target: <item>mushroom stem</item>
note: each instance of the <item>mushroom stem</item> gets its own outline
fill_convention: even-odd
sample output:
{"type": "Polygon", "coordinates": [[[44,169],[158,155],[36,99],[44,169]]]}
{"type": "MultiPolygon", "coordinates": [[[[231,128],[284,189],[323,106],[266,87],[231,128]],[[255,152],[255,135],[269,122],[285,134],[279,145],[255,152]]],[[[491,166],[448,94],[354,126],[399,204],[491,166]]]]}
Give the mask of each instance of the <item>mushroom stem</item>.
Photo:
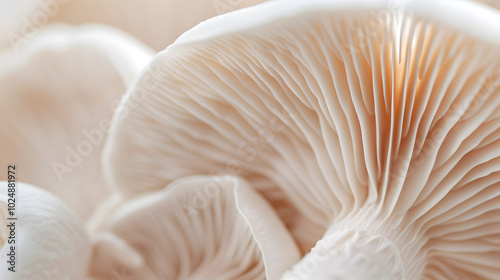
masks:
{"type": "Polygon", "coordinates": [[[374,279],[386,280],[395,279],[419,279],[425,267],[425,256],[421,250],[425,242],[414,234],[413,228],[405,226],[401,219],[395,218],[386,218],[374,217],[375,211],[369,207],[360,210],[356,214],[334,223],[328,230],[323,237],[307,255],[291,270],[284,275],[282,279],[291,280],[304,280],[313,279],[317,280],[328,279],[342,280],[353,279],[365,280],[374,279]]]}

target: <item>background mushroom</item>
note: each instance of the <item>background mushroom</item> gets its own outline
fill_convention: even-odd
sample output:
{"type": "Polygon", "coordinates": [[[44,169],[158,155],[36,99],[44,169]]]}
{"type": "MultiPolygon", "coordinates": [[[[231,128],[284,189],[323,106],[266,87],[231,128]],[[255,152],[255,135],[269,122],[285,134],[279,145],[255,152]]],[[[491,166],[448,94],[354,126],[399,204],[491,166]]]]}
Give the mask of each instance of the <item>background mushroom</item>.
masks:
{"type": "Polygon", "coordinates": [[[277,279],[299,259],[300,254],[293,239],[270,205],[243,180],[233,177],[206,177],[198,176],[177,180],[164,189],[127,200],[116,200],[114,210],[98,214],[95,223],[92,227],[95,240],[92,271],[100,279],[108,279],[105,275],[124,266],[130,268],[128,274],[141,279],[246,279],[250,280],[263,279],[277,279]]]}
{"type": "Polygon", "coordinates": [[[500,36],[500,14],[495,10],[467,1],[315,1],[275,1],[215,18],[201,24],[184,34],[156,58],[125,98],[122,107],[115,112],[113,128],[105,149],[104,161],[107,174],[113,186],[127,196],[159,189],[179,177],[197,174],[231,174],[243,177],[273,205],[288,226],[303,252],[307,252],[323,235],[326,251],[341,258],[320,258],[314,269],[293,277],[304,279],[327,272],[326,262],[347,261],[388,249],[385,259],[367,258],[357,265],[346,266],[337,274],[347,280],[357,268],[376,267],[357,279],[388,279],[401,273],[408,279],[451,279],[455,278],[494,279],[500,275],[499,176],[500,36]],[[357,243],[371,245],[344,251],[357,243]]]}
{"type": "Polygon", "coordinates": [[[162,50],[174,41],[181,34],[198,23],[211,17],[264,2],[266,0],[202,0],[190,1],[168,0],[132,0],[124,1],[110,0],[106,1],[86,0],[36,0],[14,1],[0,0],[2,24],[0,28],[0,49],[12,47],[16,49],[28,43],[39,31],[45,25],[52,23],[67,23],[77,25],[92,23],[105,24],[122,30],[133,36],[157,51],[162,50]]]}
{"type": "Polygon", "coordinates": [[[80,24],[88,22],[95,22],[109,25],[126,31],[157,51],[163,50],[184,32],[199,23],[214,16],[254,5],[267,0],[203,0],[189,1],[167,0],[130,0],[125,2],[121,1],[74,0],[61,7],[61,11],[51,20],[55,22],[65,22],[73,24],[80,24]]]}
{"type": "MultiPolygon", "coordinates": [[[[48,190],[70,205],[85,220],[99,203],[109,192],[102,178],[100,164],[100,152],[106,138],[113,109],[128,86],[152,57],[152,51],[127,35],[108,27],[93,25],[83,27],[53,26],[43,30],[23,48],[19,52],[13,51],[0,53],[0,86],[2,90],[0,96],[0,165],[5,166],[10,163],[16,163],[20,168],[20,180],[48,190]]],[[[7,172],[1,172],[0,179],[6,180],[7,172]]]]}
{"type": "Polygon", "coordinates": [[[30,23],[27,16],[34,13],[37,7],[37,1],[34,0],[18,1],[0,0],[0,16],[1,20],[0,29],[0,50],[13,46],[15,42],[20,41],[28,36],[30,37],[34,36],[33,30],[31,26],[27,26],[26,22],[30,23]],[[23,30],[20,33],[19,30],[23,30]]]}
{"type": "MultiPolygon", "coordinates": [[[[22,183],[16,183],[14,215],[17,219],[13,228],[5,227],[13,221],[6,219],[12,217],[7,206],[11,197],[2,192],[0,196],[0,216],[2,223],[0,230],[0,251],[1,255],[0,278],[7,280],[24,280],[28,279],[51,280],[57,279],[64,280],[74,279],[79,280],[89,279],[85,276],[87,271],[90,257],[90,246],[82,220],[67,206],[54,196],[47,192],[36,187],[22,183]],[[14,253],[15,257],[15,272],[9,271],[10,252],[11,246],[15,247],[14,253]],[[14,239],[15,243],[9,242],[14,239]]],[[[1,190],[7,190],[8,182],[3,180],[0,184],[1,190]]]]}

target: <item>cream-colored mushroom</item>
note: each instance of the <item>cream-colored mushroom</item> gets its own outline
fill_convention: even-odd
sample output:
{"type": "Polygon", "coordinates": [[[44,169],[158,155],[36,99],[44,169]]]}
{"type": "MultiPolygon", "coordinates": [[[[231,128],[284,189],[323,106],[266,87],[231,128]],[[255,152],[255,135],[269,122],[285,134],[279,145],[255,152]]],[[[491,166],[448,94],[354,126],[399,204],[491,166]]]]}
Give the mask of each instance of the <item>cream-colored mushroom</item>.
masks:
{"type": "MultiPolygon", "coordinates": [[[[11,47],[16,48],[27,41],[35,35],[38,23],[34,23],[31,16],[37,11],[37,1],[34,0],[18,1],[0,0],[0,16],[1,20],[0,29],[0,50],[11,47]]],[[[37,19],[38,22],[41,19],[37,19]]]]}
{"type": "MultiPolygon", "coordinates": [[[[100,152],[107,134],[112,113],[122,94],[152,57],[152,51],[127,35],[108,27],[94,25],[79,27],[55,26],[39,31],[39,35],[18,52],[14,51],[0,53],[0,120],[0,166],[6,166],[10,163],[15,163],[19,166],[22,180],[50,191],[67,203],[83,218],[87,218],[97,205],[109,192],[102,178],[100,164],[100,152]]],[[[0,179],[6,180],[7,172],[0,172],[0,179]]]]}
{"type": "Polygon", "coordinates": [[[200,22],[217,15],[261,3],[267,0],[205,0],[189,1],[167,0],[135,0],[123,1],[73,0],[61,6],[60,12],[50,20],[54,22],[60,21],[75,24],[80,24],[88,22],[96,22],[110,25],[123,30],[131,34],[156,50],[163,50],[180,35],[200,22]]]}
{"type": "Polygon", "coordinates": [[[95,245],[93,261],[93,271],[100,279],[106,279],[107,274],[124,266],[131,270],[126,273],[140,279],[156,280],[177,279],[277,279],[299,259],[300,254],[293,239],[270,205],[243,180],[231,176],[215,177],[196,176],[177,180],[170,184],[167,188],[130,199],[116,200],[114,210],[96,215],[97,221],[94,225],[95,245]]]}
{"type": "Polygon", "coordinates": [[[303,272],[304,260],[286,276],[301,279],[325,279],[330,267],[342,268],[333,275],[350,280],[349,275],[358,275],[360,279],[493,279],[500,276],[500,220],[499,150],[500,124],[500,15],[497,11],[472,2],[451,0],[435,1],[331,1],[313,0],[309,1],[275,1],[210,19],[184,34],[156,58],[125,98],[122,107],[117,110],[104,157],[106,172],[115,188],[128,196],[159,189],[180,176],[221,173],[242,176],[271,202],[292,232],[303,252],[307,252],[318,240],[329,255],[316,259],[316,269],[303,272]]]}
{"type": "Polygon", "coordinates": [[[7,195],[8,182],[3,180],[0,184],[1,191],[0,198],[0,219],[2,223],[0,230],[0,280],[24,280],[28,279],[47,280],[85,280],[91,251],[90,244],[82,221],[70,208],[48,192],[33,186],[19,182],[15,184],[15,192],[9,192],[12,196],[7,195]]]}

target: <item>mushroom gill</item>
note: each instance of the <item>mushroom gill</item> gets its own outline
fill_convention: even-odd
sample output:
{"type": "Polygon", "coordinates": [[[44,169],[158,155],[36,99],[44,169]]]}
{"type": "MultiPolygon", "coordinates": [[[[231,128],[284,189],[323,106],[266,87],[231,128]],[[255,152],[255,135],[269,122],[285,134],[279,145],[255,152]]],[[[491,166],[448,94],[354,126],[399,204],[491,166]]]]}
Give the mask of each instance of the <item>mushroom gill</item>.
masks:
{"type": "Polygon", "coordinates": [[[110,272],[124,266],[130,270],[126,273],[140,279],[157,280],[176,279],[237,279],[241,280],[276,279],[299,260],[300,255],[296,244],[277,215],[267,202],[243,180],[228,176],[214,177],[195,176],[174,181],[167,188],[130,199],[117,200],[113,211],[104,215],[96,215],[100,220],[91,227],[94,235],[94,248],[92,273],[100,279],[105,279],[110,272]]]}
{"type": "MultiPolygon", "coordinates": [[[[160,189],[179,177],[201,174],[227,174],[243,177],[270,202],[284,221],[304,254],[320,239],[327,253],[339,257],[317,259],[315,268],[326,273],[325,261],[339,263],[365,256],[365,264],[345,266],[338,279],[348,279],[357,268],[372,267],[357,279],[386,279],[403,274],[404,279],[495,279],[500,275],[500,122],[500,13],[473,2],[449,0],[437,1],[333,1],[313,0],[309,1],[274,1],[214,18],[201,24],[184,34],[172,45],[160,53],[124,99],[117,111],[104,154],[104,169],[113,186],[127,196],[160,189]],[[374,257],[373,250],[389,252],[374,257]],[[348,244],[369,244],[354,247],[348,244]]],[[[307,279],[322,273],[312,270],[296,275],[306,258],[286,276],[307,279]]]]}

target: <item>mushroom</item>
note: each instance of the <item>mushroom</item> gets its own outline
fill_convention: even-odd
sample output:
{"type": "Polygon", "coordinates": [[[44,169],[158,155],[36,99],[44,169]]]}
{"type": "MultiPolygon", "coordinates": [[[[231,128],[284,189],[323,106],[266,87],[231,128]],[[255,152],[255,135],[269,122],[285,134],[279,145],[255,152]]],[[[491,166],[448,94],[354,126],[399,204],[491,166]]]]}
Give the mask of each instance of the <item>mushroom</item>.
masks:
{"type": "Polygon", "coordinates": [[[18,1],[0,0],[0,16],[2,24],[0,26],[0,50],[10,47],[15,46],[17,41],[18,43],[24,42],[35,35],[36,31],[35,29],[38,25],[34,24],[30,19],[29,15],[35,13],[37,6],[35,0],[18,1]]]}
{"type": "Polygon", "coordinates": [[[494,279],[500,276],[500,176],[500,79],[500,15],[497,11],[472,2],[451,0],[367,1],[312,1],[274,1],[214,18],[195,27],[158,55],[124,98],[122,105],[115,112],[112,129],[103,153],[105,174],[113,187],[127,197],[160,189],[179,177],[201,174],[227,174],[242,177],[271,203],[286,224],[304,254],[318,242],[317,247],[284,278],[329,279],[328,275],[351,279],[350,275],[358,275],[360,279],[494,279]],[[329,274],[332,266],[341,270],[329,274]]]}
{"type": "Polygon", "coordinates": [[[141,279],[246,279],[250,280],[263,279],[277,279],[299,259],[300,255],[296,244],[277,215],[268,203],[252,188],[243,180],[229,176],[212,177],[194,176],[174,181],[165,189],[128,199],[118,199],[112,210],[96,216],[99,220],[92,226],[95,238],[92,272],[100,279],[108,279],[110,271],[117,271],[124,266],[131,270],[126,273],[141,279]]]}
{"type": "Polygon", "coordinates": [[[109,25],[126,31],[154,49],[160,51],[173,42],[178,36],[198,23],[214,16],[264,2],[266,0],[203,0],[189,1],[167,0],[130,0],[125,2],[118,0],[107,1],[91,0],[56,0],[66,2],[60,8],[59,12],[49,21],[54,22],[62,22],[74,24],[80,24],[90,22],[95,22],[109,25]]]}
{"type": "Polygon", "coordinates": [[[84,280],[88,266],[91,251],[89,241],[82,221],[72,210],[53,195],[41,189],[24,183],[10,183],[3,180],[0,184],[1,189],[6,191],[0,194],[0,219],[2,223],[0,230],[0,252],[2,261],[0,265],[0,279],[9,280],[24,280],[28,279],[49,280],[84,280]],[[15,191],[7,193],[8,187],[13,184],[15,191]]]}
{"type": "MultiPolygon", "coordinates": [[[[131,37],[111,28],[97,25],[79,27],[53,26],[39,31],[39,35],[17,53],[13,50],[0,54],[0,89],[0,160],[0,166],[6,166],[10,163],[15,163],[19,166],[23,181],[50,191],[71,206],[82,218],[87,219],[96,206],[109,192],[101,175],[100,160],[100,152],[107,134],[112,113],[122,94],[152,57],[152,51],[131,37]]],[[[1,172],[0,180],[7,180],[7,172],[1,172]]]]}

